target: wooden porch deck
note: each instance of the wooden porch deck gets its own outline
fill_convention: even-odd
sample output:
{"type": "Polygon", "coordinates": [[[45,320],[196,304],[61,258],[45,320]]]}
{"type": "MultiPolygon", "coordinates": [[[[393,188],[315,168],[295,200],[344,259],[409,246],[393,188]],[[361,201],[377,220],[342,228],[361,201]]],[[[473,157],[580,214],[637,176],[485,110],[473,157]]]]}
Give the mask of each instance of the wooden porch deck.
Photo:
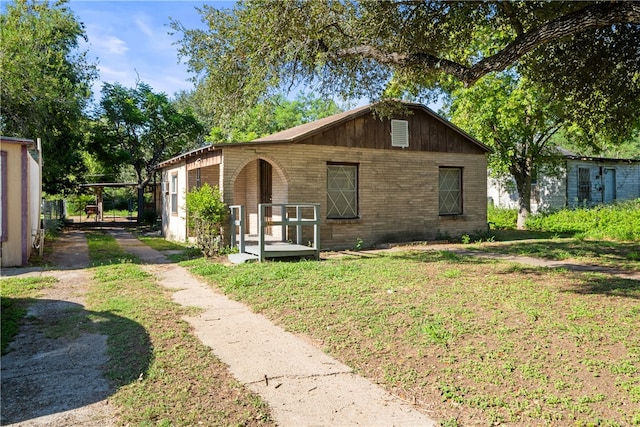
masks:
{"type": "Polygon", "coordinates": [[[238,263],[254,260],[262,261],[268,258],[299,257],[314,256],[317,260],[319,256],[319,218],[320,204],[259,204],[258,228],[259,232],[257,241],[249,241],[253,236],[245,236],[244,207],[239,205],[231,206],[232,247],[237,247],[239,251],[238,256],[229,257],[230,261],[235,262],[231,259],[237,259],[238,263]],[[302,244],[302,229],[305,225],[313,227],[313,240],[306,246],[302,244]],[[275,240],[265,232],[267,227],[282,227],[281,241],[275,240]],[[266,221],[265,212],[267,207],[271,207],[277,213],[276,207],[280,212],[280,219],[266,221]],[[287,227],[296,227],[297,243],[287,240],[287,227]],[[312,218],[303,218],[303,209],[312,209],[312,218]]]}
{"type": "MultiPolygon", "coordinates": [[[[317,250],[311,247],[302,245],[284,242],[270,242],[265,244],[263,255],[266,258],[286,257],[301,256],[316,256],[317,250]]],[[[260,249],[259,245],[247,245],[245,248],[245,253],[260,256],[260,249]]]]}

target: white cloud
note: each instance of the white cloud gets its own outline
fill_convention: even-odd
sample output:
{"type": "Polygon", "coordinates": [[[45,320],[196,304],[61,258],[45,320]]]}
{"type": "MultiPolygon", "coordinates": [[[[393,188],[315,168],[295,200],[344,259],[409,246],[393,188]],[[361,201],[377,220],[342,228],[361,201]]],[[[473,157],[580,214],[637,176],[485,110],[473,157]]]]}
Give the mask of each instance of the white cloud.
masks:
{"type": "Polygon", "coordinates": [[[92,44],[101,52],[112,55],[125,55],[129,48],[125,41],[115,36],[106,36],[92,39],[92,44]]]}
{"type": "Polygon", "coordinates": [[[147,17],[139,17],[135,19],[135,24],[147,37],[151,38],[154,36],[154,32],[148,22],[148,21],[147,17]]]}

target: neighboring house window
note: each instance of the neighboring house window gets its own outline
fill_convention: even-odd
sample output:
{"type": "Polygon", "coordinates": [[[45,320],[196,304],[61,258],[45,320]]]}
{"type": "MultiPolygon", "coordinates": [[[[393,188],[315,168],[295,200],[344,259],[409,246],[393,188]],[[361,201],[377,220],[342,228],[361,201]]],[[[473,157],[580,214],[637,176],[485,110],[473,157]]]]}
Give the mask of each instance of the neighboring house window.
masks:
{"type": "Polygon", "coordinates": [[[4,242],[8,240],[7,231],[8,226],[7,207],[8,198],[7,189],[7,152],[3,150],[0,154],[0,206],[0,241],[4,242]]]}
{"type": "Polygon", "coordinates": [[[446,167],[439,167],[439,215],[457,215],[462,214],[462,168],[446,167]]]}
{"type": "Polygon", "coordinates": [[[171,214],[176,215],[178,214],[178,174],[172,174],[170,184],[171,206],[171,214]]]}
{"type": "Polygon", "coordinates": [[[332,219],[352,219],[358,217],[358,164],[330,164],[327,165],[327,218],[332,219]]]}
{"type": "Polygon", "coordinates": [[[590,169],[579,167],[578,170],[578,203],[591,201],[591,188],[590,169]]]}
{"type": "Polygon", "coordinates": [[[201,186],[201,168],[197,168],[196,171],[196,188],[200,188],[201,186]]]}

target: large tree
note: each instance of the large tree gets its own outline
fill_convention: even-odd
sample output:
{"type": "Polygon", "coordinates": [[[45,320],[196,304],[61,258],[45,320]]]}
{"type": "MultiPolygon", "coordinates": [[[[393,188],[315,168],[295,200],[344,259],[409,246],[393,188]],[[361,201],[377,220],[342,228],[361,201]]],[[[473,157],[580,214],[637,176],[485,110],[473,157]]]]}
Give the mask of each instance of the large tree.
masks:
{"type": "Polygon", "coordinates": [[[0,18],[0,38],[1,42],[0,63],[0,133],[36,139],[41,137],[44,161],[43,180],[44,190],[51,195],[73,188],[78,181],[82,181],[84,166],[81,153],[84,136],[83,128],[86,123],[84,111],[90,98],[90,84],[96,75],[95,65],[87,60],[85,52],[78,51],[79,40],[86,40],[85,30],[62,0],[52,5],[47,1],[16,0],[5,5],[0,18]]]}
{"type": "Polygon", "coordinates": [[[607,108],[592,108],[591,124],[618,122],[609,129],[625,132],[636,122],[639,100],[620,90],[611,90],[609,77],[615,76],[615,87],[633,86],[632,96],[640,86],[640,61],[636,41],[640,28],[640,2],[605,1],[601,2],[465,2],[414,0],[383,1],[257,0],[240,2],[232,9],[222,10],[206,5],[200,10],[209,30],[187,29],[174,20],[172,29],[182,34],[181,52],[196,75],[197,82],[205,87],[208,102],[231,111],[240,111],[269,95],[300,84],[310,85],[321,94],[341,94],[345,99],[380,98],[391,85],[419,96],[438,86],[447,88],[450,77],[470,87],[484,75],[516,66],[521,75],[527,74],[532,81],[544,77],[550,94],[555,87],[572,95],[566,108],[577,102],[587,105],[594,99],[592,91],[581,88],[597,89],[610,105],[616,105],[615,117],[607,108]],[[604,53],[616,65],[606,70],[597,59],[604,53]],[[566,78],[577,67],[572,58],[580,59],[580,80],[566,78]]]}
{"type": "Polygon", "coordinates": [[[242,142],[251,140],[323,118],[342,111],[332,99],[324,99],[316,97],[312,94],[299,93],[294,100],[289,100],[280,94],[270,98],[254,106],[246,111],[236,114],[228,121],[219,121],[217,126],[213,126],[206,140],[214,143],[227,142],[242,142]]]}
{"type": "Polygon", "coordinates": [[[137,180],[138,219],[143,218],[144,200],[144,189],[151,180],[157,164],[187,149],[196,147],[202,143],[203,128],[190,110],[178,110],[165,93],[154,93],[148,85],[141,83],[132,88],[127,88],[117,83],[113,84],[103,84],[102,96],[93,127],[92,138],[89,148],[101,161],[131,166],[135,172],[137,180]]]}
{"type": "Polygon", "coordinates": [[[525,221],[531,209],[530,203],[533,177],[536,171],[544,168],[549,173],[554,157],[558,155],[553,138],[559,131],[570,132],[566,129],[570,121],[563,105],[551,101],[548,95],[526,79],[513,72],[503,72],[482,77],[472,88],[459,87],[447,99],[444,106],[445,112],[454,123],[470,132],[475,137],[491,146],[494,150],[489,159],[489,169],[494,177],[512,177],[515,181],[519,202],[517,225],[519,229],[525,228],[525,221]]]}

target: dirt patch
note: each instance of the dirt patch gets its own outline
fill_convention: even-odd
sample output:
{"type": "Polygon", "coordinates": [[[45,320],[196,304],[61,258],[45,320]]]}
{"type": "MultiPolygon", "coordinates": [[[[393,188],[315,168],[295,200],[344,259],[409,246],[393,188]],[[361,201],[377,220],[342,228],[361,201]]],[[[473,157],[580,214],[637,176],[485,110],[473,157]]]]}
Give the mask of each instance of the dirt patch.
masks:
{"type": "Polygon", "coordinates": [[[103,376],[103,367],[108,360],[107,351],[107,337],[98,333],[89,312],[85,310],[83,298],[90,280],[89,274],[85,269],[89,263],[84,235],[79,231],[73,231],[57,242],[52,261],[58,270],[26,273],[30,275],[43,275],[56,277],[58,281],[54,287],[45,289],[35,302],[31,304],[18,334],[10,346],[8,354],[2,357],[2,406],[1,423],[28,426],[42,425],[55,426],[81,425],[86,426],[114,426],[116,418],[113,406],[109,404],[108,397],[114,392],[113,388],[103,376]]]}

